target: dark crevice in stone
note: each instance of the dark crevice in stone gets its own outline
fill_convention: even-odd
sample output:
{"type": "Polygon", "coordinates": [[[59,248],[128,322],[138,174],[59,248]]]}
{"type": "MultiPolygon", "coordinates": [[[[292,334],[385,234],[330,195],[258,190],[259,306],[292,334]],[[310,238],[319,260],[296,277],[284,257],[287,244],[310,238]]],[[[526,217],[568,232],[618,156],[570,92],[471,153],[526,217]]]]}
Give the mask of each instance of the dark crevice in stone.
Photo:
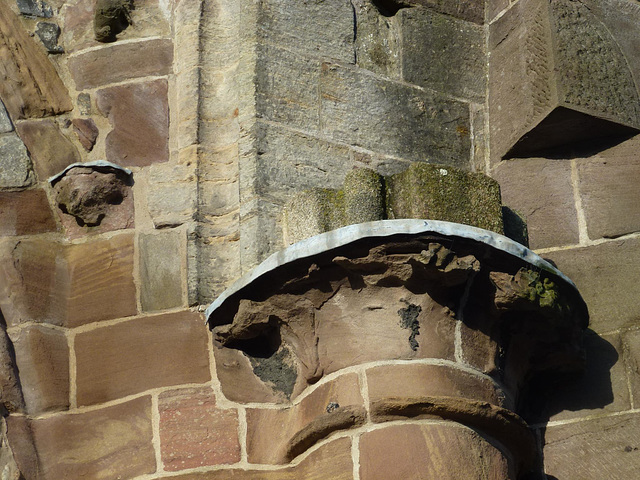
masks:
{"type": "Polygon", "coordinates": [[[285,347],[283,347],[272,355],[266,358],[250,357],[250,361],[254,372],[262,381],[273,386],[273,388],[285,394],[287,398],[290,398],[297,380],[297,372],[292,360],[290,351],[285,347]]]}
{"type": "Polygon", "coordinates": [[[392,17],[396,15],[400,9],[409,7],[409,5],[404,3],[404,2],[392,0],[372,0],[372,4],[373,4],[380,14],[386,17],[392,17]]]}
{"type": "Polygon", "coordinates": [[[409,344],[412,350],[416,352],[419,347],[419,344],[415,337],[420,334],[419,330],[420,326],[418,319],[418,317],[422,310],[421,306],[410,304],[406,307],[397,311],[401,318],[401,326],[412,331],[409,337],[409,344]]]}

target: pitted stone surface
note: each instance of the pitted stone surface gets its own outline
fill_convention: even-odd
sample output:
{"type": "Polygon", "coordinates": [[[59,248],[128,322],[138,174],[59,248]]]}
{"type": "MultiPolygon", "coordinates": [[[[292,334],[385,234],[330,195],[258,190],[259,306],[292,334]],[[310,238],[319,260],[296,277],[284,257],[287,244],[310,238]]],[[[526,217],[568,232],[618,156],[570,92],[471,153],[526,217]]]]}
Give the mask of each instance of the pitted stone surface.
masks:
{"type": "Polygon", "coordinates": [[[33,182],[32,165],[26,148],[21,139],[14,133],[0,135],[0,188],[17,188],[29,186],[33,182]]]}

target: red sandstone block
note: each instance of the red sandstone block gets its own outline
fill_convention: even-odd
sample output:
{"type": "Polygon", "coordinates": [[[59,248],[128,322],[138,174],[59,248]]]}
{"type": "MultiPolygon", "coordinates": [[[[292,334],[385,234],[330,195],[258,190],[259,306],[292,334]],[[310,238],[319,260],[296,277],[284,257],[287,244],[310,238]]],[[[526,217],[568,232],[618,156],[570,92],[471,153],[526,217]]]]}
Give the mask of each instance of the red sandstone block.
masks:
{"type": "Polygon", "coordinates": [[[117,43],[98,49],[88,51],[69,58],[69,68],[78,91],[136,78],[150,76],[159,76],[171,73],[173,58],[173,42],[169,39],[153,39],[130,43],[117,43]]]}
{"type": "Polygon", "coordinates": [[[503,203],[521,214],[527,222],[530,244],[531,248],[541,248],[555,246],[578,244],[578,227],[577,214],[571,181],[571,163],[542,159],[519,159],[504,162],[494,169],[493,176],[500,184],[503,203]]]}
{"type": "Polygon", "coordinates": [[[120,398],[153,388],[190,383],[203,383],[210,380],[207,331],[201,315],[186,311],[175,313],[139,318],[78,334],[75,340],[75,347],[77,367],[77,405],[90,405],[120,398]]]}
{"type": "Polygon", "coordinates": [[[169,108],[167,94],[168,86],[166,79],[147,82],[129,84],[105,88],[97,92],[97,105],[102,114],[108,117],[113,129],[106,137],[106,152],[107,160],[124,166],[145,166],[155,163],[168,161],[169,108]]]}
{"type": "Polygon", "coordinates": [[[247,409],[247,446],[249,463],[274,464],[285,463],[334,431],[347,429],[360,423],[364,418],[345,418],[341,415],[347,407],[350,413],[356,411],[353,407],[363,410],[363,400],[360,394],[357,374],[346,374],[319,387],[298,404],[286,409],[247,409]],[[293,440],[302,439],[303,433],[308,433],[306,441],[295,448],[293,440]]]}
{"type": "Polygon", "coordinates": [[[476,432],[471,429],[452,422],[433,424],[408,424],[388,427],[365,433],[360,440],[360,480],[417,479],[457,480],[468,479],[499,480],[515,478],[506,455],[476,432]]]}
{"type": "Polygon", "coordinates": [[[43,419],[29,419],[25,417],[8,417],[8,434],[10,444],[18,446],[14,451],[18,465],[25,474],[34,473],[26,478],[42,480],[81,479],[118,479],[133,478],[139,475],[152,473],[156,470],[155,455],[152,442],[151,401],[148,397],[143,397],[122,404],[79,414],[60,414],[43,419]],[[37,453],[37,459],[31,453],[34,446],[37,453]]]}
{"type": "Polygon", "coordinates": [[[351,450],[351,441],[347,438],[342,438],[324,445],[313,452],[296,466],[274,470],[255,470],[225,469],[203,473],[195,473],[170,477],[174,480],[353,480],[353,466],[351,450]]]}
{"type": "Polygon", "coordinates": [[[44,191],[40,189],[14,192],[0,192],[0,236],[28,235],[56,231],[57,227],[46,195],[44,191]]]}
{"type": "Polygon", "coordinates": [[[8,325],[12,326],[29,321],[42,322],[69,327],[74,327],[98,321],[129,316],[136,314],[136,291],[133,279],[133,235],[127,234],[80,244],[69,245],[46,239],[32,238],[15,243],[5,244],[0,261],[0,306],[8,325]]]}
{"type": "Polygon", "coordinates": [[[236,410],[217,408],[214,394],[211,388],[188,388],[166,392],[160,395],[159,400],[161,456],[166,471],[175,471],[198,467],[237,463],[240,459],[240,447],[238,435],[238,415],[236,410]]]}
{"type": "Polygon", "coordinates": [[[69,350],[66,335],[62,332],[42,325],[33,325],[25,328],[12,337],[15,351],[17,366],[27,412],[31,414],[36,414],[44,411],[69,408],[69,350]]]}

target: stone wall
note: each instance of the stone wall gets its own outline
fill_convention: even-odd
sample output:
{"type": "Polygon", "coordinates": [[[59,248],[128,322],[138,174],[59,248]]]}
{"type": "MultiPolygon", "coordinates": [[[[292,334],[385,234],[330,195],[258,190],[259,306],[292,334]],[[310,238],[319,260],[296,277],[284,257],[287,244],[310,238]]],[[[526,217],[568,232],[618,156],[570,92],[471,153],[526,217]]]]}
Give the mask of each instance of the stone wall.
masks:
{"type": "MultiPolygon", "coordinates": [[[[549,389],[540,386],[529,416],[544,452],[544,467],[550,478],[633,478],[640,465],[638,404],[640,344],[637,274],[640,264],[640,201],[636,186],[640,172],[637,100],[640,77],[640,6],[636,0],[553,0],[554,9],[534,0],[446,1],[286,0],[144,0],[132,2],[83,0],[7,0],[0,4],[0,301],[3,325],[1,384],[9,449],[0,454],[6,472],[21,471],[25,479],[94,478],[376,478],[376,439],[385,428],[364,428],[350,437],[332,437],[288,465],[271,466],[257,458],[250,431],[281,420],[256,420],[255,408],[225,399],[216,373],[212,342],[198,310],[268,255],[282,248],[282,208],[294,193],[313,187],[340,189],[349,170],[367,166],[386,176],[405,170],[411,162],[425,161],[488,174],[500,182],[503,202],[527,218],[531,248],[552,261],[576,283],[591,310],[591,331],[586,338],[588,361],[584,378],[549,389]],[[68,170],[62,178],[81,203],[76,215],[60,195],[61,183],[47,181],[71,165],[106,160],[130,171],[95,165],[68,170]],[[571,133],[572,142],[546,141],[553,128],[571,133]],[[583,52],[563,32],[590,39],[583,52]],[[96,217],[84,215],[95,202],[101,205],[96,217]],[[576,77],[561,76],[576,65],[576,77]],[[603,130],[608,137],[592,141],[603,130]]],[[[326,389],[364,406],[369,366],[329,378],[287,408],[266,407],[275,416],[304,417],[303,410],[317,408],[314,397],[326,389]]],[[[413,452],[418,429],[397,446],[413,452]]]]}

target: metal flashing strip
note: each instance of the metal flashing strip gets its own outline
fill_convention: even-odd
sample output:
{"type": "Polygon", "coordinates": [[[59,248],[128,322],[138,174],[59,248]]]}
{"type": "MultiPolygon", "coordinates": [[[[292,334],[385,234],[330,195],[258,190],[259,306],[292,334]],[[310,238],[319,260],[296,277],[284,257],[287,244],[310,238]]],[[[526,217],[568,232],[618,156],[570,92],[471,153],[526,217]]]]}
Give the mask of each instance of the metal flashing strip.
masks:
{"type": "Polygon", "coordinates": [[[129,169],[105,160],[98,160],[96,161],[87,162],[85,163],[79,162],[71,164],[66,167],[60,172],[48,178],[48,182],[52,185],[61,179],[70,170],[77,167],[93,168],[100,169],[100,168],[118,170],[124,172],[126,175],[131,176],[133,172],[129,169]]]}

